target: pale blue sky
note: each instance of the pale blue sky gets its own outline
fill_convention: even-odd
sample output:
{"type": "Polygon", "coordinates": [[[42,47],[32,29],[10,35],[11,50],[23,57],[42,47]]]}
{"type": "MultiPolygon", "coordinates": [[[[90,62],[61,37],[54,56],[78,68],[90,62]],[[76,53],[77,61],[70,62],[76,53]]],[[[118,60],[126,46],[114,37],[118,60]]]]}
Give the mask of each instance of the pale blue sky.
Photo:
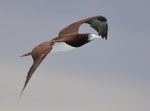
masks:
{"type": "MultiPolygon", "coordinates": [[[[1,80],[0,81],[0,87],[1,91],[0,96],[0,110],[5,111],[83,111],[148,111],[150,108],[150,53],[149,49],[150,47],[150,22],[149,24],[150,16],[149,12],[150,10],[150,0],[144,0],[141,1],[133,0],[66,0],[0,0],[0,50],[1,51],[0,64],[1,68],[0,73],[1,80]],[[30,51],[38,44],[56,37],[60,30],[69,24],[78,20],[95,15],[104,15],[108,20],[109,31],[108,32],[108,40],[100,40],[94,41],[76,50],[68,52],[49,54],[35,73],[31,79],[23,95],[20,103],[18,103],[19,95],[24,83],[28,70],[32,64],[32,58],[30,57],[21,58],[18,56],[30,51]]],[[[80,32],[89,32],[97,34],[96,32],[87,25],[83,25],[80,29],[80,32]]]]}

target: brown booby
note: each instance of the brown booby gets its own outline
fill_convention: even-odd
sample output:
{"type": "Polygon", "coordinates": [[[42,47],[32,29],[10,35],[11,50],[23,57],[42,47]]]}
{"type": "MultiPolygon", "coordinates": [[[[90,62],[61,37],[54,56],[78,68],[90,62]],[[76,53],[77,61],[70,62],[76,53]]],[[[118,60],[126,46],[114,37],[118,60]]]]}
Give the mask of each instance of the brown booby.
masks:
{"type": "Polygon", "coordinates": [[[81,46],[87,43],[96,39],[104,38],[107,39],[107,35],[108,29],[107,20],[105,17],[101,16],[95,16],[93,17],[87,18],[73,23],[69,25],[60,31],[58,36],[55,38],[49,41],[42,43],[34,48],[33,49],[32,51],[28,53],[21,56],[21,57],[26,56],[27,56],[31,55],[33,59],[33,64],[28,72],[25,83],[20,96],[20,98],[22,94],[31,77],[37,68],[43,60],[47,55],[49,52],[66,51],[76,49],[76,48],[81,46]],[[89,33],[86,33],[82,34],[78,33],[79,28],[83,23],[87,23],[88,24],[98,32],[98,35],[93,34],[89,33]]]}

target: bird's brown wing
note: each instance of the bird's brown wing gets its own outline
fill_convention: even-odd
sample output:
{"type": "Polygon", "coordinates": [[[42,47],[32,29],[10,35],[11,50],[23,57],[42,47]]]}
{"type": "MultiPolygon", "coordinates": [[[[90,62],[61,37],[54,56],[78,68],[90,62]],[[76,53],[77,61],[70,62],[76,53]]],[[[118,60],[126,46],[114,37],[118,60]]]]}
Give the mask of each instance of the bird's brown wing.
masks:
{"type": "MultiPolygon", "coordinates": [[[[28,75],[27,75],[25,83],[21,93],[20,98],[22,96],[23,92],[27,85],[31,77],[37,68],[40,64],[50,51],[51,51],[52,47],[50,42],[45,42],[43,43],[38,46],[34,48],[30,54],[32,55],[33,59],[33,64],[28,72],[28,75]]],[[[26,54],[22,56],[28,56],[26,54]]]]}
{"type": "Polygon", "coordinates": [[[80,26],[81,25],[84,23],[87,23],[98,32],[99,36],[100,34],[101,36],[106,38],[107,40],[107,30],[108,32],[107,19],[105,17],[101,16],[95,16],[93,17],[87,18],[73,23],[63,29],[59,32],[59,37],[68,35],[77,34],[80,26]]]}

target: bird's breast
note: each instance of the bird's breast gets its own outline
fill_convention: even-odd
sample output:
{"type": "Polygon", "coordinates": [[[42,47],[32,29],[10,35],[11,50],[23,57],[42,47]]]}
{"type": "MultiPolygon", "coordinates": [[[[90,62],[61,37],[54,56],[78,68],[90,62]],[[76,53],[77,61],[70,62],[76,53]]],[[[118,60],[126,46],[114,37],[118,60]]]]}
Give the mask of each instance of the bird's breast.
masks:
{"type": "Polygon", "coordinates": [[[52,46],[52,51],[50,52],[56,52],[69,51],[77,48],[75,47],[74,47],[64,42],[55,42],[52,46]]]}

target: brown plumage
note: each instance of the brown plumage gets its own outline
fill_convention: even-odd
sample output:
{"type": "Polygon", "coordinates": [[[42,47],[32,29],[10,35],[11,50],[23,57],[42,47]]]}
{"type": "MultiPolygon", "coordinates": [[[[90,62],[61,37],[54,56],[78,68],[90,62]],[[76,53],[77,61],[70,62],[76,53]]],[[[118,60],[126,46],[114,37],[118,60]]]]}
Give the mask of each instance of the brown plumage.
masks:
{"type": "Polygon", "coordinates": [[[81,34],[78,33],[79,28],[81,24],[86,23],[90,24],[91,27],[95,29],[98,33],[103,38],[107,39],[107,33],[108,29],[107,22],[106,18],[102,16],[95,16],[93,17],[87,18],[73,23],[66,27],[60,31],[58,37],[55,38],[49,41],[43,43],[37,46],[30,52],[21,56],[21,57],[26,56],[27,56],[31,55],[33,59],[33,64],[28,72],[25,83],[20,96],[20,98],[23,93],[23,92],[31,77],[37,68],[50,51],[53,49],[53,46],[55,43],[64,42],[69,45],[73,47],[79,47],[89,42],[88,37],[89,33],[81,34]]]}

